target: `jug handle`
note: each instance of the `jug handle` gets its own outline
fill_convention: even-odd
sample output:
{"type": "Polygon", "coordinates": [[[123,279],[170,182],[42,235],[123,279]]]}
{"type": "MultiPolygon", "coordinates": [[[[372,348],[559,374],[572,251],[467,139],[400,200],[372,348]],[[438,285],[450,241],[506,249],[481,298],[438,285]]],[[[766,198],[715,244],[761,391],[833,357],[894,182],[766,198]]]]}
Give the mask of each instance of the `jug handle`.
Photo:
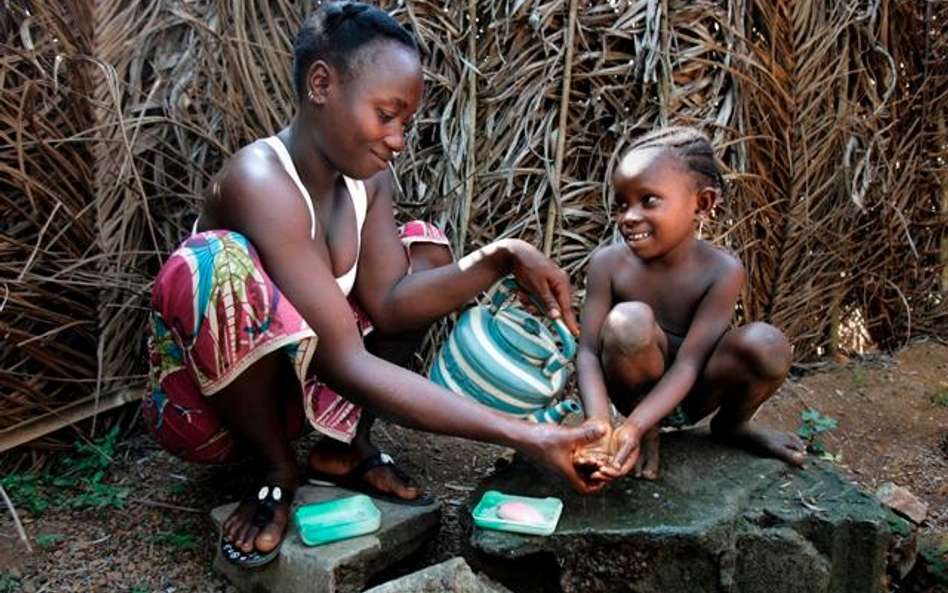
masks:
{"type": "MultiPolygon", "coordinates": [[[[544,306],[531,294],[527,291],[523,290],[530,298],[534,305],[544,312],[544,318],[552,322],[553,329],[560,338],[562,345],[561,357],[566,360],[559,360],[555,354],[547,361],[545,371],[549,374],[554,373],[575,358],[577,345],[574,337],[562,319],[549,320],[544,306]]],[[[494,314],[509,300],[514,297],[521,287],[515,278],[511,276],[507,276],[495,285],[489,292],[490,302],[490,310],[494,314]]]]}

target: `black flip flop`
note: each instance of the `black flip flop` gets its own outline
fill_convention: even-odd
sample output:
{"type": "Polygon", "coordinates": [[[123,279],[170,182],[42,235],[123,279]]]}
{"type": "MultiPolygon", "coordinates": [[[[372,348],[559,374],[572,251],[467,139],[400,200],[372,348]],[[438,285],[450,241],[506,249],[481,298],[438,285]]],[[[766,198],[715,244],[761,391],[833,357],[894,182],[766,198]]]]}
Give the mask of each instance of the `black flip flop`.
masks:
{"type": "MultiPolygon", "coordinates": [[[[292,501],[293,493],[279,486],[263,485],[255,495],[248,493],[243,499],[252,498],[257,506],[252,519],[252,524],[261,529],[272,521],[275,514],[276,507],[284,501],[292,501]]],[[[219,547],[224,559],[233,564],[245,568],[260,567],[272,561],[278,556],[283,543],[283,538],[274,549],[266,553],[255,550],[245,553],[221,533],[219,547]]]]}
{"type": "Polygon", "coordinates": [[[332,485],[365,494],[371,497],[391,503],[412,506],[426,506],[434,503],[434,498],[430,493],[424,492],[418,497],[410,500],[401,498],[391,493],[380,490],[365,480],[365,473],[377,467],[388,466],[397,478],[407,485],[414,485],[414,481],[396,465],[392,457],[382,452],[378,452],[361,461],[357,466],[347,473],[342,475],[332,475],[310,469],[307,475],[309,483],[319,485],[332,485]]]}

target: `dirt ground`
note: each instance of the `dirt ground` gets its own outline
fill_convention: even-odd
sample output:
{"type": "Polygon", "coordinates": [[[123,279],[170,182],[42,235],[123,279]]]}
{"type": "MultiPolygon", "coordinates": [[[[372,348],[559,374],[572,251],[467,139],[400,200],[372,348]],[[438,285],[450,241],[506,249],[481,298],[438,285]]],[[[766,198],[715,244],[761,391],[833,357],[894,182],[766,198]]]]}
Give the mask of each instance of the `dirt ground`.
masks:
{"type": "MultiPolygon", "coordinates": [[[[0,593],[19,591],[26,593],[88,591],[147,593],[204,592],[231,592],[236,590],[210,570],[216,535],[207,514],[211,507],[234,500],[247,485],[245,463],[213,468],[180,462],[158,449],[146,435],[134,435],[122,441],[105,481],[111,485],[130,489],[124,509],[48,511],[37,517],[19,512],[34,549],[30,553],[19,539],[9,511],[0,503],[0,593]]],[[[928,517],[919,532],[948,536],[948,407],[936,405],[932,398],[948,396],[948,345],[931,342],[913,343],[892,356],[879,355],[807,366],[783,386],[759,413],[758,420],[789,431],[800,427],[801,412],[810,409],[838,420],[838,427],[820,436],[829,452],[839,456],[840,471],[870,493],[889,480],[908,489],[928,505],[928,517]]],[[[400,570],[405,571],[459,555],[465,537],[459,518],[467,496],[480,478],[490,472],[503,449],[450,438],[429,435],[378,422],[376,442],[437,495],[444,508],[440,535],[400,570]]],[[[300,454],[312,443],[314,436],[299,442],[300,454]]]]}

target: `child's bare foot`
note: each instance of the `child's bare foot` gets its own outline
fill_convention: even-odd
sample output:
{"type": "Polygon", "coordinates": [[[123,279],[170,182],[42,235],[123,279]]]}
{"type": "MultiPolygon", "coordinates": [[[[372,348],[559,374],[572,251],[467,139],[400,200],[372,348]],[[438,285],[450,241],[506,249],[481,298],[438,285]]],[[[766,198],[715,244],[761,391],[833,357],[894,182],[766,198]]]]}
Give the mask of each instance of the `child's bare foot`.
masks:
{"type": "Polygon", "coordinates": [[[369,444],[365,446],[347,445],[325,438],[313,448],[309,454],[307,462],[311,477],[394,502],[425,504],[432,502],[431,497],[411,482],[410,478],[395,465],[391,457],[381,452],[373,445],[369,444]]]}
{"type": "Polygon", "coordinates": [[[660,431],[658,427],[652,427],[643,437],[641,443],[641,454],[635,465],[634,474],[635,477],[653,481],[657,479],[659,475],[659,443],[660,431]]]}
{"type": "Polygon", "coordinates": [[[297,477],[295,471],[269,473],[261,480],[259,488],[249,491],[240,502],[237,507],[225,520],[221,529],[222,536],[221,549],[227,559],[233,563],[245,566],[258,566],[273,559],[284,537],[289,517],[289,511],[297,484],[297,477]]]}
{"type": "Polygon", "coordinates": [[[802,440],[794,434],[776,430],[748,421],[731,430],[716,430],[712,421],[712,436],[716,439],[764,456],[774,457],[796,467],[802,466],[806,460],[806,447],[802,440]]]}

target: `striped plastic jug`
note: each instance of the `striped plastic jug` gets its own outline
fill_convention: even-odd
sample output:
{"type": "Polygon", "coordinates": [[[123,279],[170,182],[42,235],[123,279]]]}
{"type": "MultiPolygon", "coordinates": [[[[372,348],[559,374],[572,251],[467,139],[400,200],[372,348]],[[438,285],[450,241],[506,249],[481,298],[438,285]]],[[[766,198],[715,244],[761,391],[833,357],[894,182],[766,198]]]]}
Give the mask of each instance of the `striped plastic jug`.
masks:
{"type": "Polygon", "coordinates": [[[435,359],[429,374],[432,382],[498,410],[542,422],[559,422],[570,412],[580,411],[580,406],[573,400],[556,401],[566,384],[570,371],[570,364],[576,353],[575,340],[562,320],[546,320],[553,327],[553,333],[537,318],[514,304],[519,286],[513,278],[505,278],[489,291],[489,305],[472,307],[462,314],[435,359]]]}

